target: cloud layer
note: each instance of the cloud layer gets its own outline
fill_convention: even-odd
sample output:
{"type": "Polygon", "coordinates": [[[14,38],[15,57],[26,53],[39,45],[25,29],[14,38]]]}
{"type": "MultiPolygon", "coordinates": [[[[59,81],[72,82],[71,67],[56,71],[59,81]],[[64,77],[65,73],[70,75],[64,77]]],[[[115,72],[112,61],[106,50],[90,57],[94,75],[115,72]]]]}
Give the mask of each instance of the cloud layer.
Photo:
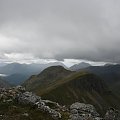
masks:
{"type": "Polygon", "coordinates": [[[42,58],[40,59],[46,58],[62,60],[63,59],[82,59],[94,61],[104,61],[115,62],[120,63],[120,6],[120,0],[0,0],[0,57],[1,59],[13,57],[16,59],[22,58],[25,59],[30,57],[35,59],[42,58]]]}

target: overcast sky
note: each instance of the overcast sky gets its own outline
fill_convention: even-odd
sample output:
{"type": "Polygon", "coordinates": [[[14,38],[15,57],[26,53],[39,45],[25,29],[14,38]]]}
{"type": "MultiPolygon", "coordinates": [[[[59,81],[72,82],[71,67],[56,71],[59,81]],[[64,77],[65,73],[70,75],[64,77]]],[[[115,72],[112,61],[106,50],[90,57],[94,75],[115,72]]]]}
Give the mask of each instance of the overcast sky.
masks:
{"type": "Polygon", "coordinates": [[[120,0],[0,0],[0,61],[32,61],[32,60],[36,61],[40,59],[55,59],[59,60],[70,59],[82,59],[92,61],[109,62],[120,63],[120,0]]]}

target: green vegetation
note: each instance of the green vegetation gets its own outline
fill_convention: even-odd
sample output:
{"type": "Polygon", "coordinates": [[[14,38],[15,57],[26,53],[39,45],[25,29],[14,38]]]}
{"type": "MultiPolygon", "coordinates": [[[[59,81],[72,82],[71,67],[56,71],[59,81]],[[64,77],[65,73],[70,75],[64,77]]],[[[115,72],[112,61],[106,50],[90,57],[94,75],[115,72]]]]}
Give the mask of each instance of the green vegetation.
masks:
{"type": "Polygon", "coordinates": [[[26,81],[25,82],[23,85],[25,86],[27,90],[29,90],[36,91],[34,90],[41,88],[39,89],[44,89],[44,87],[48,85],[54,83],[52,82],[58,81],[64,78],[65,77],[69,76],[71,73],[75,73],[74,72],[64,69],[64,67],[60,66],[53,66],[48,68],[44,70],[43,69],[43,73],[42,71],[39,75],[34,75],[32,76],[26,81]]]}
{"type": "MultiPolygon", "coordinates": [[[[29,105],[22,105],[15,102],[11,103],[6,103],[0,102],[0,120],[3,120],[1,119],[6,120],[52,120],[54,119],[45,112],[43,112],[39,110],[38,109],[33,107],[29,105]]],[[[61,112],[62,116],[62,119],[60,120],[68,120],[68,118],[69,114],[66,112],[61,112]]]]}
{"type": "Polygon", "coordinates": [[[6,103],[1,103],[0,101],[0,115],[3,115],[1,116],[0,117],[0,119],[7,120],[53,120],[50,116],[45,113],[40,111],[37,109],[30,107],[31,106],[20,105],[13,103],[8,103],[10,104],[6,103]]]}
{"type": "Polygon", "coordinates": [[[109,106],[114,107],[118,109],[120,108],[119,100],[120,100],[117,96],[113,95],[112,93],[107,90],[109,90],[106,86],[101,79],[96,76],[92,74],[86,73],[77,73],[71,77],[71,79],[66,78],[66,82],[59,82],[48,88],[46,93],[45,93],[41,96],[45,99],[49,99],[60,103],[64,105],[69,105],[75,102],[80,102],[89,103],[95,106],[99,112],[99,113],[104,114],[104,113],[109,106]]]}
{"type": "Polygon", "coordinates": [[[59,103],[63,105],[69,105],[75,102],[82,102],[91,104],[95,106],[100,113],[104,113],[108,107],[116,107],[114,108],[120,109],[120,102],[119,104],[120,98],[112,93],[107,86],[103,80],[97,76],[88,72],[83,71],[79,72],[74,72],[67,70],[62,67],[58,66],[60,67],[51,67],[45,70],[40,74],[36,76],[31,77],[24,85],[26,86],[27,90],[33,91],[34,92],[38,95],[42,96],[43,99],[48,99],[59,103]]]}

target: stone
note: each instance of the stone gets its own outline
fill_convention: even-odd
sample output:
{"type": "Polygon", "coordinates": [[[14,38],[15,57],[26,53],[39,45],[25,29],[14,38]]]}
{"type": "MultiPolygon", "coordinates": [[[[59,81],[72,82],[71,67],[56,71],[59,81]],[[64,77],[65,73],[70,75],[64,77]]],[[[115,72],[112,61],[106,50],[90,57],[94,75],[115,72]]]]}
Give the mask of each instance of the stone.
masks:
{"type": "Polygon", "coordinates": [[[120,120],[120,111],[113,109],[115,108],[111,108],[106,112],[105,116],[105,120],[120,120]]]}
{"type": "Polygon", "coordinates": [[[76,109],[72,109],[71,112],[71,114],[78,114],[78,110],[76,109]]]}
{"type": "Polygon", "coordinates": [[[84,120],[82,117],[77,114],[73,115],[70,115],[70,119],[68,120],[84,120]]]}
{"type": "Polygon", "coordinates": [[[28,113],[24,113],[23,116],[28,117],[30,115],[28,113]]]}
{"type": "Polygon", "coordinates": [[[78,112],[79,113],[83,113],[81,112],[85,113],[83,112],[89,113],[94,116],[99,117],[100,116],[96,111],[95,107],[93,105],[81,103],[75,102],[77,103],[75,103],[70,106],[70,110],[76,109],[78,112]]]}
{"type": "Polygon", "coordinates": [[[94,106],[89,104],[87,104],[76,102],[77,103],[73,103],[70,107],[70,112],[71,114],[69,118],[71,119],[69,120],[101,120],[97,118],[99,118],[99,115],[96,111],[94,106]]]}
{"type": "Polygon", "coordinates": [[[41,100],[41,97],[37,96],[31,92],[26,92],[18,94],[17,98],[18,96],[17,100],[18,98],[18,102],[25,104],[34,104],[32,105],[37,104],[35,103],[41,100]]]}

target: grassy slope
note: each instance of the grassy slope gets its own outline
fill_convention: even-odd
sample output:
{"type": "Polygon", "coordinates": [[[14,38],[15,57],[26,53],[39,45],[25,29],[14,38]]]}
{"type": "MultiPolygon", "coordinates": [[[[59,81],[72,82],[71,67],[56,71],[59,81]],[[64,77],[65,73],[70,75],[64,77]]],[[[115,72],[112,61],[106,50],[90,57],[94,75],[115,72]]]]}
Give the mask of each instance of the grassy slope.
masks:
{"type": "Polygon", "coordinates": [[[1,119],[8,120],[52,120],[52,118],[48,115],[47,114],[36,109],[34,109],[29,106],[25,106],[12,103],[6,104],[8,103],[1,103],[0,101],[0,115],[4,115],[2,116],[0,116],[0,119],[3,120],[1,119]],[[29,116],[25,116],[22,114],[27,113],[29,114],[29,116]]]}
{"type": "Polygon", "coordinates": [[[44,70],[42,71],[44,72],[42,72],[38,75],[31,76],[23,85],[25,86],[27,90],[30,90],[35,91],[37,89],[44,89],[45,86],[51,84],[56,81],[60,81],[59,80],[64,78],[64,77],[68,76],[72,73],[75,73],[73,72],[65,69],[61,66],[53,66],[48,68],[44,70]]]}
{"type": "Polygon", "coordinates": [[[120,91],[119,93],[120,89],[120,66],[118,63],[117,65],[113,65],[103,66],[91,66],[87,68],[83,69],[85,70],[95,74],[101,77],[112,90],[114,93],[120,96],[120,91]]]}
{"type": "Polygon", "coordinates": [[[36,91],[38,93],[36,94],[43,95],[41,96],[45,99],[49,99],[58,102],[62,104],[66,104],[69,105],[76,101],[80,102],[89,103],[95,105],[100,112],[102,113],[102,111],[104,112],[107,108],[109,106],[116,107],[114,108],[119,108],[119,98],[114,95],[108,91],[107,85],[106,87],[102,82],[104,81],[100,81],[102,80],[96,76],[92,74],[86,73],[77,73],[73,75],[72,76],[62,80],[47,87],[43,90],[40,90],[40,89],[36,91]]]}
{"type": "Polygon", "coordinates": [[[120,99],[116,96],[111,93],[105,84],[100,78],[93,74],[87,72],[81,71],[83,72],[72,72],[64,69],[60,67],[60,68],[53,67],[53,68],[50,67],[37,76],[34,76],[27,81],[24,85],[26,85],[28,90],[34,91],[36,93],[41,96],[45,99],[49,99],[57,102],[62,104],[69,105],[77,101],[87,103],[94,104],[101,113],[105,111],[108,106],[112,106],[116,108],[119,108],[120,103],[119,102],[120,99]]]}
{"type": "MultiPolygon", "coordinates": [[[[3,115],[1,116],[0,116],[0,120],[53,120],[53,119],[50,115],[45,112],[43,112],[37,109],[38,108],[33,108],[32,106],[28,105],[22,105],[15,102],[11,103],[6,103],[0,102],[0,115],[3,115]],[[22,114],[27,113],[28,115],[29,116],[25,116],[22,114]]],[[[66,112],[62,113],[64,112],[61,112],[62,116],[62,119],[60,120],[68,120],[68,118],[69,114],[66,112]]]]}

